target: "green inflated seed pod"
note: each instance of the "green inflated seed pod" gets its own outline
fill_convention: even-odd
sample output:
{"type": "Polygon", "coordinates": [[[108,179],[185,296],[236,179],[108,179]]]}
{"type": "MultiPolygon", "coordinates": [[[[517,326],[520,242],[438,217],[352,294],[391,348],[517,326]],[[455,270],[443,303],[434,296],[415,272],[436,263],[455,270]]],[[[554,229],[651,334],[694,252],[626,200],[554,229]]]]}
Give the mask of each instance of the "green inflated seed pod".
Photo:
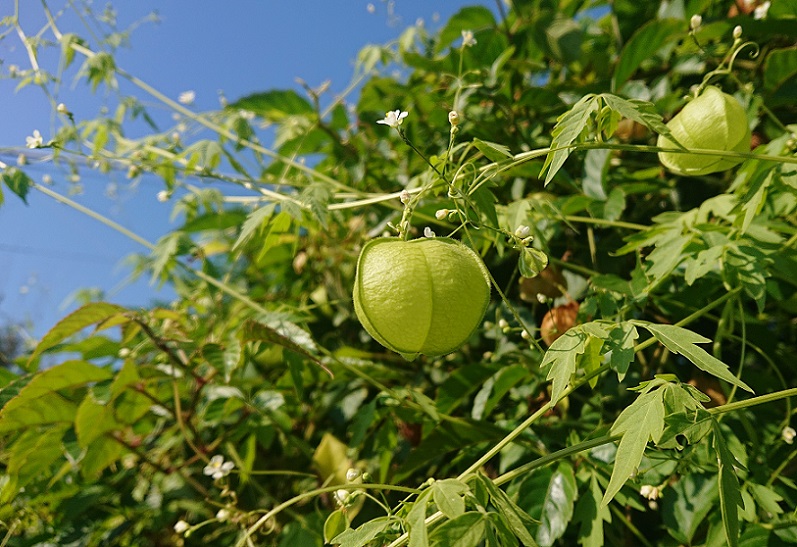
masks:
{"type": "MultiPolygon", "coordinates": [[[[687,104],[667,125],[677,141],[688,149],[711,149],[729,151],[750,152],[751,135],[745,110],[736,99],[713,86],[708,86],[702,94],[687,104]]],[[[683,176],[698,176],[727,170],[741,163],[743,158],[659,152],[658,156],[661,162],[668,170],[683,176]]],[[[659,136],[657,146],[663,148],[678,148],[671,140],[663,136],[659,136]]]]}
{"type": "Polygon", "coordinates": [[[370,335],[384,346],[411,360],[419,355],[438,356],[450,353],[462,346],[481,323],[490,299],[490,282],[487,270],[480,258],[473,250],[458,241],[448,238],[424,238],[408,241],[389,237],[372,240],[363,247],[358,262],[353,296],[355,311],[359,320],[370,335]]]}

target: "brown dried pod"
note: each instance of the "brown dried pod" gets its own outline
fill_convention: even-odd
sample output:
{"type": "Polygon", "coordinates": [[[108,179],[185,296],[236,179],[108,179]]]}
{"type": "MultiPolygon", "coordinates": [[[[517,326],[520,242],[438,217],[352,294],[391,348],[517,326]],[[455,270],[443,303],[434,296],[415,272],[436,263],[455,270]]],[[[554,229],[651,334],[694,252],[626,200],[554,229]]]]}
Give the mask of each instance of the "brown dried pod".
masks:
{"type": "Polygon", "coordinates": [[[541,294],[549,298],[557,298],[563,295],[567,287],[567,282],[559,269],[554,266],[550,265],[538,275],[532,278],[521,278],[519,282],[520,286],[520,299],[529,302],[538,302],[537,294],[541,294]]]}
{"type": "Polygon", "coordinates": [[[572,301],[566,304],[553,308],[546,313],[541,323],[540,330],[543,341],[549,346],[559,337],[576,324],[579,307],[578,302],[572,301]]]}

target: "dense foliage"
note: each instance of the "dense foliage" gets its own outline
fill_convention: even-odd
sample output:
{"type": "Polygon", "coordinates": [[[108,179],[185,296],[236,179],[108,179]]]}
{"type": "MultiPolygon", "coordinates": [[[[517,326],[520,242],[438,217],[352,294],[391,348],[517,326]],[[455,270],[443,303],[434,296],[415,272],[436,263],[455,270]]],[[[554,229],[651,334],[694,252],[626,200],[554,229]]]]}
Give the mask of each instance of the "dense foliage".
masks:
{"type": "MultiPolygon", "coordinates": [[[[61,125],[55,134],[30,137],[28,147],[52,150],[53,168],[157,177],[184,222],[178,230],[145,247],[136,271],[174,286],[179,297],[168,306],[129,310],[110,302],[90,302],[55,325],[30,352],[0,370],[0,523],[4,545],[205,545],[354,546],[679,545],[776,545],[797,543],[793,396],[797,395],[797,71],[797,3],[685,1],[511,0],[493,10],[477,6],[463,9],[433,33],[420,25],[407,28],[394,45],[365,47],[359,57],[351,96],[331,97],[326,89],[268,90],[234,100],[216,112],[197,112],[116,66],[114,53],[123,36],[108,27],[101,42],[71,33],[43,3],[50,22],[40,33],[7,18],[4,41],[23,37],[32,60],[48,50],[61,51],[51,70],[37,63],[8,72],[22,86],[43,86],[61,125]],[[479,253],[492,278],[492,296],[485,320],[462,348],[444,357],[407,360],[376,343],[356,320],[352,300],[356,261],[363,245],[376,236],[430,237],[451,235],[479,253]],[[709,83],[742,104],[752,140],[751,150],[685,150],[664,124],[709,83]],[[92,88],[117,93],[117,106],[91,120],[77,119],[57,98],[58,85],[75,72],[92,88]],[[676,145],[669,155],[727,159],[725,170],[688,178],[663,169],[655,146],[660,133],[676,145]],[[145,108],[145,97],[173,110],[175,127],[159,127],[145,108]]],[[[94,217],[108,229],[122,228],[66,198],[69,188],[41,184],[22,165],[3,169],[6,195],[39,191],[94,217]]]]}

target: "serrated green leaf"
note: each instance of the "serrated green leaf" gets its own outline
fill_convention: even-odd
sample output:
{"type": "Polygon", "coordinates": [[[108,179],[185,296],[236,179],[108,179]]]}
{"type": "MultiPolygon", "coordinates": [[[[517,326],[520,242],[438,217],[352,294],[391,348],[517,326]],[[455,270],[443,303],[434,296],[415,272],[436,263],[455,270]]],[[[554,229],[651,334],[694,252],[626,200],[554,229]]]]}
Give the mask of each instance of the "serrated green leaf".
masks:
{"type": "Polygon", "coordinates": [[[550,366],[546,379],[552,381],[551,402],[554,406],[560,399],[576,370],[578,356],[584,353],[586,343],[588,338],[581,325],[570,329],[554,341],[545,354],[539,368],[550,366]]]}
{"type": "Polygon", "coordinates": [[[304,189],[300,196],[300,201],[309,208],[315,218],[324,229],[328,229],[328,216],[329,218],[328,206],[331,196],[330,188],[326,184],[318,183],[313,183],[304,189]]]}
{"type": "Polygon", "coordinates": [[[778,504],[785,499],[770,487],[765,485],[749,483],[747,485],[758,506],[772,516],[780,514],[784,512],[783,508],[778,504]]]}
{"type": "Polygon", "coordinates": [[[744,506],[737,477],[733,466],[738,463],[728,447],[718,423],[713,421],[713,446],[716,453],[718,465],[718,487],[720,502],[720,506],[727,543],[730,547],[737,547],[739,539],[739,515],[738,508],[744,506]]]}
{"type": "Polygon", "coordinates": [[[635,343],[639,336],[637,329],[632,323],[626,322],[622,322],[615,328],[610,331],[607,343],[611,351],[610,366],[617,372],[620,382],[624,379],[631,362],[634,360],[634,351],[635,343]]]}
{"type": "Polygon", "coordinates": [[[609,94],[601,94],[600,97],[606,104],[610,108],[622,116],[637,122],[666,137],[679,147],[684,148],[672,134],[668,127],[664,123],[662,118],[658,113],[654,104],[649,102],[636,99],[624,99],[615,95],[609,94]]]}
{"type": "Polygon", "coordinates": [[[269,204],[257,209],[248,215],[242,227],[241,232],[233,246],[232,250],[237,250],[253,236],[267,221],[275,211],[275,204],[269,204]]]}
{"type": "Polygon", "coordinates": [[[466,484],[456,479],[444,479],[433,483],[431,488],[434,501],[440,511],[450,519],[454,519],[465,512],[465,503],[463,495],[470,490],[466,484]]]}
{"type": "MultiPolygon", "coordinates": [[[[603,359],[601,353],[604,343],[604,339],[593,335],[589,333],[584,352],[579,360],[579,364],[583,370],[585,375],[587,375],[600,368],[603,359]]],[[[590,387],[594,389],[598,381],[598,377],[596,376],[589,380],[590,387]]]]}
{"type": "Polygon", "coordinates": [[[244,110],[255,114],[271,122],[280,122],[290,116],[314,113],[312,105],[303,97],[293,90],[270,90],[270,91],[251,94],[229,104],[226,109],[233,111],[244,110]]]}
{"type": "Polygon", "coordinates": [[[754,392],[748,385],[731,374],[727,365],[694,344],[699,343],[706,343],[711,341],[698,334],[678,326],[637,322],[638,325],[646,329],[670,351],[684,356],[700,369],[710,374],[752,393],[754,392]]]}
{"type": "Polygon", "coordinates": [[[589,489],[580,496],[574,511],[574,521],[581,523],[578,536],[579,542],[585,547],[604,547],[604,535],[603,522],[611,522],[611,512],[609,508],[601,505],[603,494],[594,471],[593,470],[589,483],[589,489]]]}
{"type": "Polygon", "coordinates": [[[569,110],[559,117],[557,123],[552,132],[551,152],[547,156],[539,176],[547,171],[544,185],[547,186],[562,166],[573,150],[569,147],[583,132],[586,127],[591,115],[598,109],[598,97],[592,93],[583,97],[569,110]]]}
{"type": "Polygon", "coordinates": [[[103,302],[89,303],[63,318],[40,340],[29,360],[30,363],[43,352],[57,345],[68,337],[81,331],[88,326],[100,323],[126,311],[123,307],[103,302]]]}
{"type": "Polygon", "coordinates": [[[619,444],[611,477],[600,506],[606,506],[630,477],[634,474],[642,459],[647,443],[651,440],[656,443],[661,437],[664,426],[664,407],[662,399],[662,390],[656,390],[642,394],[620,414],[611,429],[611,435],[623,434],[619,444]]]}
{"type": "Polygon", "coordinates": [[[480,473],[477,477],[480,484],[485,487],[490,496],[491,502],[496,508],[505,518],[510,528],[520,541],[526,547],[537,547],[537,543],[530,531],[535,525],[533,519],[510,498],[504,491],[494,484],[492,480],[480,473]]]}
{"type": "Polygon", "coordinates": [[[494,530],[493,544],[497,547],[518,547],[518,539],[509,526],[506,517],[500,513],[490,512],[488,515],[492,529],[494,530]]]}
{"type": "Polygon", "coordinates": [[[365,523],[356,529],[348,529],[332,539],[331,543],[343,547],[363,547],[383,532],[390,526],[391,520],[387,517],[379,517],[365,523]]]}
{"type": "Polygon", "coordinates": [[[513,157],[513,156],[508,147],[497,143],[486,141],[477,138],[473,140],[473,142],[477,149],[489,159],[494,162],[498,162],[513,157]]]}
{"type": "Polygon", "coordinates": [[[446,522],[436,528],[432,533],[430,538],[434,543],[435,547],[478,547],[484,536],[487,523],[487,519],[486,515],[480,512],[472,511],[463,514],[455,519],[446,522]]]}

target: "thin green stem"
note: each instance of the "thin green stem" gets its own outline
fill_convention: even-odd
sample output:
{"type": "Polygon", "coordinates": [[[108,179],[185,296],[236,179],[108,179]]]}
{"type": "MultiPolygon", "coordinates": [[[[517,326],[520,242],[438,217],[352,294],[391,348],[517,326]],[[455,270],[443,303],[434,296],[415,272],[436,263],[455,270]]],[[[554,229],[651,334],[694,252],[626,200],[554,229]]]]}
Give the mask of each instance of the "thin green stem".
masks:
{"type": "Polygon", "coordinates": [[[261,528],[267,521],[286,509],[306,499],[309,499],[325,493],[330,493],[340,490],[356,490],[363,489],[396,491],[414,494],[419,494],[421,490],[406,487],[391,485],[366,483],[362,484],[346,483],[348,484],[328,486],[308,491],[298,495],[278,505],[266,513],[247,529],[243,537],[238,540],[235,547],[240,547],[244,545],[245,541],[261,528]]]}
{"type": "Polygon", "coordinates": [[[759,396],[709,409],[708,412],[712,414],[720,414],[748,408],[754,406],[797,396],[797,388],[792,388],[768,394],[759,396]]]}

